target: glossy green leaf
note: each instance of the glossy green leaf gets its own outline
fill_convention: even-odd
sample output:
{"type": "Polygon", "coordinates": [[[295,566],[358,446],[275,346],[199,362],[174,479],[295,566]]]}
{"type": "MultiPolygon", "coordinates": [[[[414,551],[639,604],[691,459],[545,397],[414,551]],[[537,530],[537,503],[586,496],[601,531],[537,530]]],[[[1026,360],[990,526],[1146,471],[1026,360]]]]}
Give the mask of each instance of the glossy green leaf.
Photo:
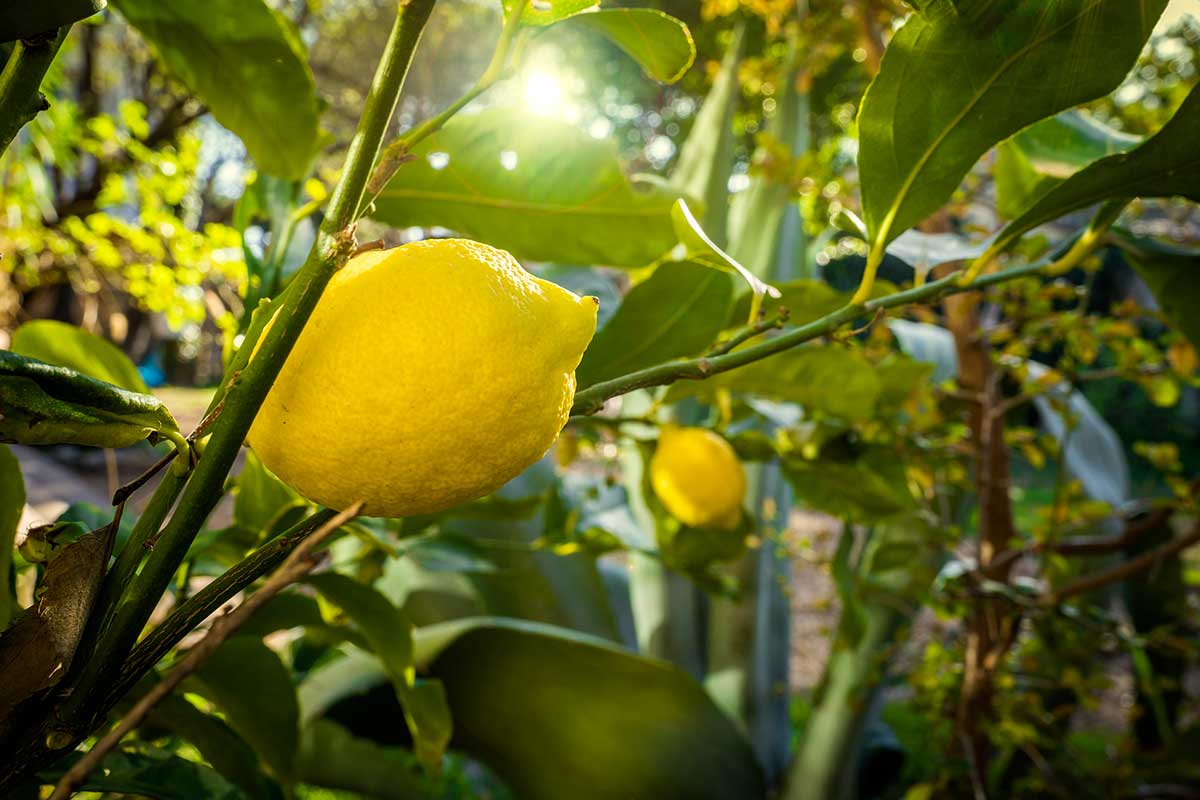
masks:
{"type": "Polygon", "coordinates": [[[131,392],[64,367],[60,367],[5,351],[0,351],[0,405],[5,411],[0,417],[0,442],[41,445],[66,443],[116,448],[129,446],[147,438],[162,436],[171,440],[180,448],[186,447],[177,425],[167,408],[156,397],[131,392]]]}
{"type": "Polygon", "coordinates": [[[1110,127],[1081,111],[1071,110],[1026,128],[999,146],[993,174],[995,180],[997,208],[1002,216],[1009,219],[1016,217],[1035,200],[1087,165],[1101,158],[1130,150],[1140,142],[1141,138],[1124,133],[1110,127]]]}
{"type": "Polygon", "coordinates": [[[16,353],[58,366],[65,367],[132,392],[148,394],[150,390],[141,377],[136,367],[122,351],[106,340],[73,325],[53,320],[37,320],[23,324],[13,333],[10,349],[16,353]]]}
{"type": "Polygon", "coordinates": [[[691,66],[696,56],[695,46],[687,26],[676,18],[657,10],[644,8],[611,8],[572,16],[558,27],[580,28],[595,32],[607,38],[641,65],[647,75],[661,82],[673,83],[681,78],[691,66]]]}
{"type": "Polygon", "coordinates": [[[342,609],[364,635],[369,645],[382,662],[404,709],[405,720],[413,736],[418,759],[431,768],[440,762],[451,736],[452,722],[441,687],[437,682],[416,681],[413,665],[413,624],[379,591],[337,573],[326,573],[308,578],[306,582],[315,588],[328,600],[342,609]]]}
{"type": "Polygon", "coordinates": [[[19,463],[8,447],[0,443],[0,632],[5,629],[18,609],[15,592],[12,556],[14,551],[14,540],[22,514],[26,497],[23,479],[19,463]]]}
{"type": "MultiPolygon", "coordinates": [[[[541,27],[552,25],[599,6],[601,0],[524,0],[525,5],[521,22],[523,26],[541,27]]],[[[503,8],[506,16],[511,14],[518,0],[503,0],[503,8]]]]}
{"type": "Polygon", "coordinates": [[[810,413],[817,412],[849,421],[862,421],[870,418],[874,412],[881,392],[880,382],[871,363],[858,352],[841,346],[813,345],[793,349],[701,381],[692,381],[674,384],[668,396],[674,398],[696,395],[706,397],[721,389],[802,404],[810,413]]]}
{"type": "Polygon", "coordinates": [[[443,226],[512,252],[517,258],[571,264],[640,267],[659,259],[677,243],[669,215],[676,195],[659,184],[634,185],[623,173],[612,142],[597,140],[572,126],[550,119],[535,119],[511,109],[495,108],[473,115],[458,115],[414,149],[415,161],[402,167],[377,198],[372,217],[393,226],[443,226]]]}
{"type": "MultiPolygon", "coordinates": [[[[517,795],[527,800],[622,800],[628,797],[754,800],[765,796],[764,781],[751,749],[732,721],[723,715],[697,682],[675,667],[658,660],[641,657],[605,641],[562,628],[503,618],[475,618],[427,627],[417,633],[417,664],[444,683],[455,722],[454,746],[482,760],[512,785],[517,795]]],[[[342,697],[361,691],[364,681],[343,691],[342,697]]],[[[326,695],[324,702],[331,703],[339,697],[326,695]]],[[[375,686],[384,679],[377,672],[375,686]]]]}
{"type": "Polygon", "coordinates": [[[314,82],[302,41],[289,23],[261,0],[209,0],[203,3],[150,0],[113,0],[113,6],[151,45],[172,74],[201,100],[219,122],[239,136],[260,170],[289,179],[300,179],[308,173],[317,149],[319,132],[319,111],[314,82]]]}
{"type": "Polygon", "coordinates": [[[105,8],[107,0],[40,0],[35,3],[6,3],[0,7],[0,43],[29,38],[39,34],[44,34],[58,28],[92,16],[105,8]]]}
{"type": "Polygon", "coordinates": [[[256,637],[239,635],[228,640],[207,659],[195,675],[185,682],[185,687],[214,702],[224,713],[230,725],[252,746],[280,780],[287,782],[293,777],[294,761],[299,742],[299,707],[291,675],[278,656],[256,637]]]}
{"type": "Polygon", "coordinates": [[[576,372],[578,384],[581,388],[677,357],[697,354],[713,342],[728,317],[733,298],[733,281],[729,275],[689,261],[662,263],[649,278],[631,289],[608,324],[595,336],[576,372]]]}
{"type": "Polygon", "coordinates": [[[1157,300],[1163,313],[1188,339],[1196,348],[1200,350],[1200,314],[1196,313],[1200,305],[1200,250],[1177,247],[1146,238],[1118,232],[1116,241],[1157,300]]]}
{"type": "Polygon", "coordinates": [[[1006,227],[996,240],[992,250],[1000,251],[1031,229],[1069,213],[1112,198],[1162,197],[1181,196],[1200,203],[1200,156],[1195,143],[1200,140],[1200,89],[1193,89],[1175,114],[1160,131],[1130,151],[1102,159],[1081,170],[1046,194],[1006,227]]]}
{"type": "Polygon", "coordinates": [[[881,253],[890,241],[940,207],[951,195],[968,171],[987,150],[1029,124],[1099,96],[1117,87],[1135,61],[1166,4],[1166,0],[1065,0],[1049,4],[1041,0],[1020,0],[995,25],[980,33],[956,14],[935,10],[911,17],[888,45],[879,73],[865,94],[859,116],[860,151],[859,160],[863,209],[873,251],[881,253]]]}
{"type": "Polygon", "coordinates": [[[750,747],[733,724],[715,707],[700,686],[675,667],[635,655],[601,641],[544,626],[505,620],[476,620],[439,626],[418,647],[423,658],[433,658],[429,671],[445,683],[459,731],[454,744],[481,757],[510,782],[520,796],[533,800],[560,798],[568,793],[581,800],[630,797],[744,798],[750,800],[764,795],[762,778],[750,747]]]}
{"type": "MultiPolygon", "coordinates": [[[[154,798],[158,800],[245,800],[246,795],[210,767],[164,751],[140,752],[127,752],[117,751],[105,756],[100,768],[93,771],[79,789],[86,792],[110,793],[121,796],[154,798]]],[[[38,777],[44,783],[54,785],[82,754],[75,753],[57,762],[54,769],[39,772],[38,777]]]]}

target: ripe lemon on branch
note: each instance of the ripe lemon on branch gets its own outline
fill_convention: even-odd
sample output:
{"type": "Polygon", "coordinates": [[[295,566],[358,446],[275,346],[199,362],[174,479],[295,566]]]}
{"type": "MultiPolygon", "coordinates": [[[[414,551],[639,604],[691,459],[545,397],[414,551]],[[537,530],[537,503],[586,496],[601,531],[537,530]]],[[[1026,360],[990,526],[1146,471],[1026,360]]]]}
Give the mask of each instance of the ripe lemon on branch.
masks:
{"type": "Polygon", "coordinates": [[[734,450],[724,438],[706,429],[696,428],[667,427],[661,432],[656,450],[650,462],[650,481],[655,494],[670,513],[686,525],[698,528],[736,529],[741,519],[742,505],[746,490],[746,479],[740,462],[734,450]]]}
{"type": "Polygon", "coordinates": [[[595,331],[598,299],[583,297],[527,273],[509,253],[466,239],[424,241],[354,256],[330,282],[265,401],[247,439],[265,465],[304,496],[338,510],[365,499],[365,514],[393,517],[436,512],[482,496],[500,487],[545,453],[567,421],[575,390],[574,372],[595,331]]]}

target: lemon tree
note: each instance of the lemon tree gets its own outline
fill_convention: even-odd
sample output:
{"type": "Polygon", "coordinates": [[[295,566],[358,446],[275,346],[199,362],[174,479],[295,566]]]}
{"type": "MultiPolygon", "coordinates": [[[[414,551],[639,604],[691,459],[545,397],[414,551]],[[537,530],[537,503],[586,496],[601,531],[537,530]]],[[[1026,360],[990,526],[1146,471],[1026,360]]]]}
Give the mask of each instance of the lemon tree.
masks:
{"type": "MultiPolygon", "coordinates": [[[[1132,382],[1162,407],[1196,385],[1195,327],[1185,312],[1197,255],[1113,229],[1135,199],[1196,199],[1197,91],[1183,86],[1172,118],[1150,137],[1053,160],[1015,132],[1115,89],[1137,58],[1166,1],[1064,0],[1055,4],[926,0],[901,13],[882,59],[871,34],[846,69],[878,72],[854,115],[838,87],[824,120],[809,117],[819,40],[854,15],[782,4],[703,3],[697,21],[749,17],[717,35],[724,59],[703,63],[687,25],[655,9],[606,8],[593,0],[504,0],[492,53],[464,94],[393,137],[395,109],[437,0],[400,2],[342,164],[315,166],[321,108],[302,37],[272,2],[112,0],[116,13],[152,47],[163,68],[239,138],[259,171],[234,214],[250,270],[210,406],[188,436],[118,350],[83,333],[47,328],[35,352],[0,357],[0,441],[120,447],[165,437],[174,449],[114,497],[114,512],[73,506],[29,542],[72,532],[70,545],[10,552],[25,496],[17,463],[3,450],[0,667],[0,796],[85,791],[228,800],[304,796],[314,785],[382,797],[450,798],[485,766],[524,798],[828,798],[852,785],[868,717],[904,621],[941,590],[966,604],[963,653],[934,652],[931,698],[959,697],[946,771],[905,789],[916,797],[1009,780],[1003,769],[977,770],[1000,749],[1038,752],[993,701],[1022,630],[1051,641],[1063,603],[1154,564],[1183,597],[1180,555],[1200,534],[1173,535],[1166,521],[1195,500],[1177,452],[1160,443],[1138,448],[1166,476],[1157,546],[1117,569],[1079,578],[1047,558],[1036,595],[1008,573],[1013,562],[1054,551],[1062,528],[1114,520],[1131,498],[1120,445],[1072,383],[1103,352],[1115,362],[1104,374],[1132,382]],[[467,106],[517,75],[540,46],[600,41],[648,81],[714,80],[667,178],[630,174],[610,131],[536,118],[497,93],[481,113],[467,106]],[[845,523],[831,567],[841,604],[831,663],[796,749],[789,717],[785,532],[794,498],[845,523]],[[1110,320],[1063,308],[1080,299],[1052,277],[1094,267],[1110,242],[1128,250],[1163,303],[1158,340],[1137,338],[1129,309],[1110,320]],[[1000,144],[1028,173],[1009,225],[963,235],[910,230],[987,181],[986,152],[1000,144]],[[1014,452],[1035,466],[1052,450],[1061,460],[1052,506],[1019,530],[1008,486],[1014,452]],[[977,498],[978,562],[934,578],[954,549],[969,497],[977,498]],[[830,252],[865,254],[848,282],[817,276],[813,225],[830,252]],[[1057,348],[1071,374],[1031,361],[1030,352],[1057,348]],[[1040,417],[1037,431],[1005,419],[1027,401],[1040,417]],[[864,223],[851,214],[846,172],[860,182],[864,223]],[[232,519],[218,526],[212,511],[232,490],[232,519]],[[831,121],[843,129],[827,146],[809,139],[831,121]],[[886,318],[920,303],[926,324],[886,318]],[[1083,211],[1067,230],[1031,228],[1083,211]],[[253,226],[271,238],[260,257],[251,246],[253,226]],[[984,297],[1005,324],[985,330],[984,297]],[[391,249],[361,241],[382,225],[391,249]],[[747,122],[745,91],[764,112],[747,122]],[[254,615],[218,615],[233,602],[254,615]],[[230,479],[246,444],[255,452],[230,479]]],[[[42,110],[40,89],[73,24],[105,3],[49,0],[37,14],[1,10],[0,147],[42,110]]],[[[1132,609],[1139,634],[1175,620],[1143,603],[1132,609]]],[[[1141,675],[1173,669],[1131,638],[1141,675]]],[[[1176,721],[1150,698],[1163,732],[1176,721]]]]}

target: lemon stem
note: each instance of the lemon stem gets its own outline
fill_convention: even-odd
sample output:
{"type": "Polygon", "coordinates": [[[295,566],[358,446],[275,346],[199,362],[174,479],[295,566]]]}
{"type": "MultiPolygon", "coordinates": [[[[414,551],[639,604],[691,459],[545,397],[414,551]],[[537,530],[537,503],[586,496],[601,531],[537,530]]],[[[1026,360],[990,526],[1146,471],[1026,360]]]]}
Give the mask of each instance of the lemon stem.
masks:
{"type": "Polygon", "coordinates": [[[519,30],[522,16],[529,0],[519,0],[505,18],[501,33],[487,67],[472,87],[440,113],[424,121],[386,146],[383,151],[367,185],[367,198],[360,210],[360,214],[365,214],[366,210],[398,170],[409,158],[414,146],[440,129],[454,116],[472,101],[498,83],[508,78],[511,73],[508,63],[519,30]]]}

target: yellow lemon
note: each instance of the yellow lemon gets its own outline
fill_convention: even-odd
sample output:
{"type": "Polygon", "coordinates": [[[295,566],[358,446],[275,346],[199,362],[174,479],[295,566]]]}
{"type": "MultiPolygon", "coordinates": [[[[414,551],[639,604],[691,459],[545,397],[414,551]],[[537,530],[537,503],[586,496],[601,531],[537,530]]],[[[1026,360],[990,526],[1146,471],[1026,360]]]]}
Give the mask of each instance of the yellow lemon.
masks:
{"type": "Polygon", "coordinates": [[[366,513],[379,516],[405,516],[434,512],[483,496],[513,478],[547,451],[568,419],[575,391],[574,371],[595,331],[598,302],[530,275],[506,252],[465,239],[424,241],[356,256],[331,280],[264,403],[247,439],[265,466],[306,497],[338,510],[364,499],[366,513]]]}
{"type": "Polygon", "coordinates": [[[736,528],[739,522],[746,489],[746,481],[742,466],[733,449],[725,439],[706,429],[668,427],[663,430],[650,464],[651,485],[658,498],[672,515],[687,525],[694,527],[736,528]]]}

